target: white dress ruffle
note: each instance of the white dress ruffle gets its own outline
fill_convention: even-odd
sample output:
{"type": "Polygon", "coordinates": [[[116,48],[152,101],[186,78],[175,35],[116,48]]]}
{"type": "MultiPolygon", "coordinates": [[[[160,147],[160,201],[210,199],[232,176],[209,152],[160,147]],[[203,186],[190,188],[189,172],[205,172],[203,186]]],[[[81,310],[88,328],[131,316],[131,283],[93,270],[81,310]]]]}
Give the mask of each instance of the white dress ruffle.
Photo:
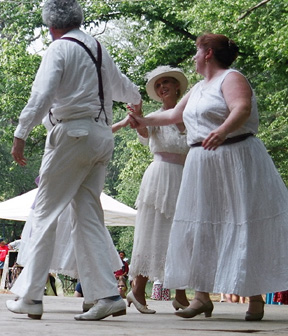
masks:
{"type": "Polygon", "coordinates": [[[155,161],[150,164],[143,177],[137,202],[138,207],[135,228],[133,249],[129,275],[133,278],[140,274],[148,278],[152,281],[156,278],[163,281],[164,277],[164,269],[169,238],[178,193],[181,181],[183,166],[164,162],[155,161]]]}
{"type": "MultiPolygon", "coordinates": [[[[149,166],[145,172],[142,180],[139,193],[136,201],[137,213],[135,226],[133,250],[129,272],[129,277],[134,278],[138,275],[148,277],[152,282],[156,279],[163,281],[164,277],[164,270],[169,237],[175,209],[177,198],[182,176],[183,165],[154,160],[149,166]]],[[[149,140],[142,138],[139,139],[144,145],[149,143],[150,151],[153,153],[161,152],[179,154],[186,154],[189,149],[186,142],[186,134],[180,133],[176,125],[169,125],[171,126],[149,127],[149,140]]],[[[160,113],[164,110],[161,109],[153,113],[160,113]]]]}

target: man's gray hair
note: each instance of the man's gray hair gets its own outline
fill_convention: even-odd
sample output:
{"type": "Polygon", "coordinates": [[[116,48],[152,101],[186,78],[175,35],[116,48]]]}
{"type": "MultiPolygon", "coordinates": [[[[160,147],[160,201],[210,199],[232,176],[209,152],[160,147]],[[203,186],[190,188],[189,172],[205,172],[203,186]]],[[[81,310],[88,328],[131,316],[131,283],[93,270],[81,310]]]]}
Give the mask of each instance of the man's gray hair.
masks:
{"type": "Polygon", "coordinates": [[[79,28],[83,21],[83,12],[81,7],[77,0],[46,0],[46,1],[43,7],[42,14],[43,23],[47,25],[50,29],[52,27],[56,29],[63,29],[73,27],[79,28]]]}

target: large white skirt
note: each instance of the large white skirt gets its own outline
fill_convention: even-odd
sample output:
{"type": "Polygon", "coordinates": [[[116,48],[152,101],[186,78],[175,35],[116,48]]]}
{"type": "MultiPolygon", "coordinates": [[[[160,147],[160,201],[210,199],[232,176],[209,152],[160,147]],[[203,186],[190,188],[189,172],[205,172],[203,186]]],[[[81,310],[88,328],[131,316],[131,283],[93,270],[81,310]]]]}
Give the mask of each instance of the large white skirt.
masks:
{"type": "Polygon", "coordinates": [[[258,138],[250,137],[244,141],[231,145],[221,146],[215,151],[207,151],[200,147],[191,148],[186,161],[169,242],[165,272],[165,278],[164,287],[169,288],[192,288],[198,291],[220,293],[233,293],[242,296],[249,296],[288,289],[288,191],[275,167],[262,142],[258,138]]]}
{"type": "Polygon", "coordinates": [[[152,281],[156,279],[163,281],[164,277],[164,270],[169,237],[182,176],[183,166],[181,165],[158,161],[153,161],[146,170],[143,177],[136,203],[137,209],[132,256],[129,272],[129,276],[133,278],[139,275],[147,277],[152,281]]]}

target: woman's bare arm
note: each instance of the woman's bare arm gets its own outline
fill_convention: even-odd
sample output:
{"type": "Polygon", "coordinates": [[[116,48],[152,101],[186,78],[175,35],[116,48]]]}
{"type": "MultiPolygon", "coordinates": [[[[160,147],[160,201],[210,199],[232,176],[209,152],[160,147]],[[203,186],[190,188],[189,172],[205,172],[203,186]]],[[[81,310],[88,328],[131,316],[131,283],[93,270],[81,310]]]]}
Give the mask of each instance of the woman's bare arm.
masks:
{"type": "Polygon", "coordinates": [[[175,107],[175,108],[164,111],[161,113],[153,115],[146,117],[144,117],[131,113],[130,114],[131,119],[135,121],[135,127],[133,124],[132,127],[137,128],[143,128],[147,126],[165,126],[165,125],[181,123],[183,120],[183,112],[186,106],[188,100],[190,96],[190,90],[180,101],[175,107]]]}

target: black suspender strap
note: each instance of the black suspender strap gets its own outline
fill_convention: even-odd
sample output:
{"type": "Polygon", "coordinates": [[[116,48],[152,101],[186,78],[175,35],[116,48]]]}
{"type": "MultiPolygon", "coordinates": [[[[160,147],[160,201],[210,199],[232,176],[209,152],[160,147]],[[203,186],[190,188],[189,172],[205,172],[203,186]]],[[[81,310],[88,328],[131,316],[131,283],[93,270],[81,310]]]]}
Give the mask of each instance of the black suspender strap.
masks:
{"type": "Polygon", "coordinates": [[[98,61],[97,61],[89,48],[82,42],[74,38],[70,37],[62,37],[61,39],[72,41],[83,47],[90,57],[94,63],[96,67],[98,76],[99,88],[99,97],[101,105],[101,107],[100,111],[98,115],[95,119],[97,123],[99,119],[102,112],[102,110],[105,116],[105,121],[108,126],[108,119],[105,111],[104,102],[104,96],[103,85],[101,69],[102,63],[102,51],[100,43],[96,40],[97,46],[97,57],[98,61]]]}

